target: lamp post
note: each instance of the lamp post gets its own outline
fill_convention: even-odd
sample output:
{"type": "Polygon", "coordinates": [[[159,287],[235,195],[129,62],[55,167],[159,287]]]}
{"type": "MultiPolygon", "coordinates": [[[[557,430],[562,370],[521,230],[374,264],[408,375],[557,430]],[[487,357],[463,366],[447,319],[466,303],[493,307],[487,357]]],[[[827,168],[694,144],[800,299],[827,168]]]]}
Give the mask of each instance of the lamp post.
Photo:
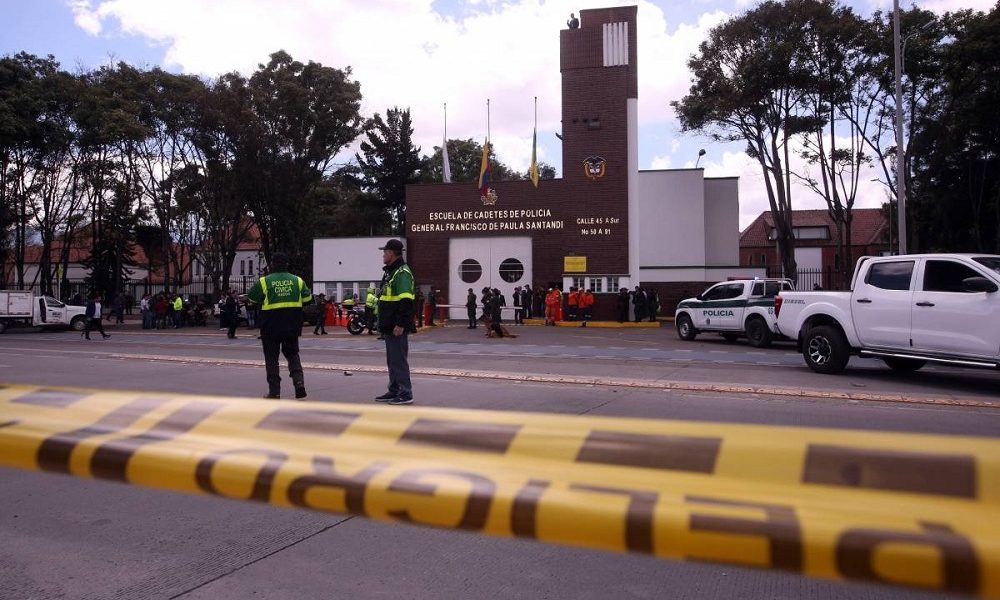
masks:
{"type": "Polygon", "coordinates": [[[902,86],[902,52],[900,36],[900,19],[899,0],[894,0],[893,27],[894,62],[895,82],[895,130],[897,163],[896,184],[899,255],[907,254],[907,236],[905,192],[905,151],[903,137],[902,86]]]}
{"type": "Polygon", "coordinates": [[[697,169],[700,162],[701,157],[705,155],[706,154],[706,150],[704,149],[700,149],[698,155],[695,168],[697,169]]]}

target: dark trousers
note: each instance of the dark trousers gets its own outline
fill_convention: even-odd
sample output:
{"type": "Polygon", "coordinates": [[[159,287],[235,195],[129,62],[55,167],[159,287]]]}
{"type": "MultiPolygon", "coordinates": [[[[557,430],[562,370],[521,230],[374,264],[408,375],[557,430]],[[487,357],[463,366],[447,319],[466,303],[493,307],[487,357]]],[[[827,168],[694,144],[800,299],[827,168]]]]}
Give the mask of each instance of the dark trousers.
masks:
{"type": "Polygon", "coordinates": [[[467,308],[467,312],[469,323],[468,328],[477,328],[476,322],[477,324],[476,313],[476,308],[467,308]]]}
{"type": "Polygon", "coordinates": [[[280,394],[280,378],[278,361],[279,353],[283,354],[288,364],[289,373],[293,384],[296,388],[304,387],[304,377],[299,354],[299,339],[295,334],[283,337],[262,337],[262,343],[265,361],[266,376],[270,394],[275,395],[280,394]]]}
{"type": "Polygon", "coordinates": [[[232,338],[236,338],[235,334],[238,324],[238,318],[234,315],[229,317],[227,337],[232,338]]]}
{"type": "Polygon", "coordinates": [[[325,326],[326,314],[326,310],[321,310],[320,315],[318,319],[316,327],[314,329],[314,334],[326,333],[325,326]]]}
{"type": "Polygon", "coordinates": [[[408,360],[408,333],[396,337],[391,330],[383,333],[385,343],[389,380],[388,392],[403,398],[412,398],[412,390],[408,360]]]}
{"type": "Polygon", "coordinates": [[[108,337],[103,328],[102,319],[98,317],[89,319],[85,328],[84,334],[87,339],[91,338],[90,337],[90,333],[94,328],[102,334],[103,337],[108,337]]]}

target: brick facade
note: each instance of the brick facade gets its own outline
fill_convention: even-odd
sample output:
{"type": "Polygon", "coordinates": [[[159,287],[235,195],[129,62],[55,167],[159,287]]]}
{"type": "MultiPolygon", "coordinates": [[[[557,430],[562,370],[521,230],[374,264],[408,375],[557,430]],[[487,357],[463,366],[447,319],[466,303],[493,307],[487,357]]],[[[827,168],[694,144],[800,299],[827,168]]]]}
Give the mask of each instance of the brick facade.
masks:
{"type": "MultiPolygon", "coordinates": [[[[581,28],[560,31],[562,90],[563,179],[541,181],[537,190],[530,181],[498,182],[492,185],[498,196],[497,204],[485,207],[475,183],[408,185],[407,191],[406,235],[409,259],[420,280],[449,295],[449,238],[458,237],[531,236],[533,271],[532,286],[563,282],[565,256],[586,256],[588,274],[628,276],[628,172],[638,167],[628,164],[627,99],[637,97],[636,6],[615,8],[581,11],[581,28]],[[627,29],[628,65],[604,67],[605,42],[603,28],[604,23],[625,23],[627,29]],[[596,180],[587,177],[583,161],[589,157],[602,157],[606,162],[605,174],[596,180]]],[[[614,304],[612,295],[599,295],[597,318],[610,316],[614,304]]]]}

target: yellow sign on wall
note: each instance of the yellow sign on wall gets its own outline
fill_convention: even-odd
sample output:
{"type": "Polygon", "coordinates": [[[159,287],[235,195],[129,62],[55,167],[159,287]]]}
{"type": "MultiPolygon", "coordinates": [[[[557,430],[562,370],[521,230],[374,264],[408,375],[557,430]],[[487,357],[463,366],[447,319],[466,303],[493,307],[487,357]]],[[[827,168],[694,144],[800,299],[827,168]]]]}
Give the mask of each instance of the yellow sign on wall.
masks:
{"type": "Polygon", "coordinates": [[[564,258],[564,272],[568,273],[581,272],[587,272],[587,260],[585,256],[568,256],[564,258]]]}

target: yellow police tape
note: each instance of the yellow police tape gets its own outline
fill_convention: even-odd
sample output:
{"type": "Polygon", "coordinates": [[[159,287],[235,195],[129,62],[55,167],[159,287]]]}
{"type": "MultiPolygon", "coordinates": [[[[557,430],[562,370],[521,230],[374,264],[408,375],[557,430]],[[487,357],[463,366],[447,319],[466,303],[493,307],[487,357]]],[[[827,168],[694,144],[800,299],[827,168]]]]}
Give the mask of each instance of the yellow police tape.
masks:
{"type": "Polygon", "coordinates": [[[10,466],[291,506],[613,550],[643,552],[666,558],[714,561],[788,570],[828,578],[876,581],[1000,598],[1000,439],[790,427],[484,411],[263,401],[220,397],[15,386],[0,387],[0,463],[10,466]]]}

